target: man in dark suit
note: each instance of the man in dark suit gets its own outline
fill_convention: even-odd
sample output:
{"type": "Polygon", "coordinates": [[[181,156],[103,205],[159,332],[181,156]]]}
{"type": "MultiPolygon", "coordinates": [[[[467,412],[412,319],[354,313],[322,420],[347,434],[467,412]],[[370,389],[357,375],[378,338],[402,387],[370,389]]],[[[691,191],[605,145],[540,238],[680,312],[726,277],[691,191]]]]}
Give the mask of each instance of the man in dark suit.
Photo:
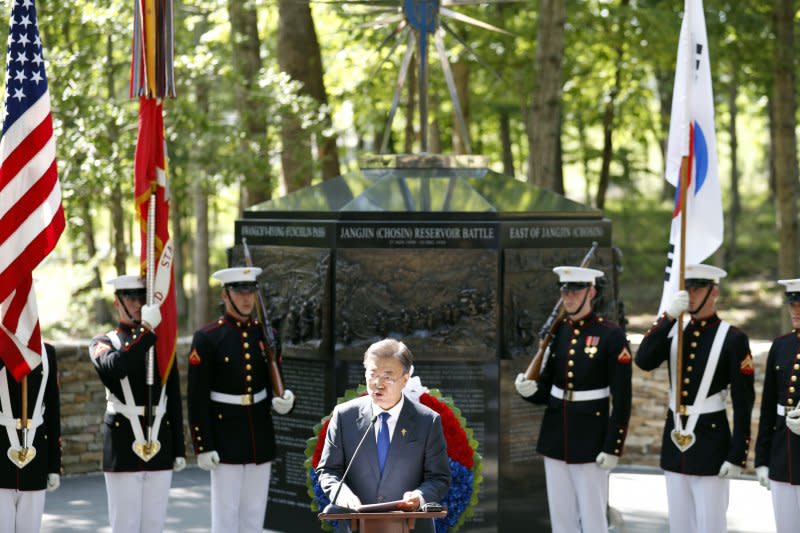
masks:
{"type": "MultiPolygon", "coordinates": [[[[146,292],[143,281],[136,275],[124,275],[108,281],[115,289],[114,305],[120,322],[114,330],[93,338],[89,347],[91,360],[106,390],[107,405],[104,420],[103,467],[108,499],[109,517],[113,533],[156,533],[163,530],[173,470],[177,472],[185,467],[185,449],[179,379],[177,365],[173,365],[164,386],[151,388],[146,385],[146,353],[156,342],[155,329],[161,321],[159,305],[144,305],[146,292]],[[144,418],[147,393],[152,393],[153,417],[151,426],[157,447],[147,446],[147,424],[144,418]]],[[[158,386],[163,380],[157,374],[154,381],[158,386]]]]}
{"type": "Polygon", "coordinates": [[[800,383],[800,285],[800,279],[778,280],[785,290],[793,330],[773,340],[767,359],[756,448],[755,463],[758,480],[764,487],[771,490],[777,533],[796,532],[800,523],[800,408],[800,383]]]}
{"type": "MultiPolygon", "coordinates": [[[[370,346],[363,357],[368,395],[338,405],[334,410],[327,431],[326,440],[317,470],[321,486],[329,498],[333,499],[342,481],[336,504],[353,509],[359,505],[404,500],[409,509],[418,509],[427,502],[437,502],[445,497],[450,483],[450,475],[446,444],[439,415],[430,409],[405,397],[402,392],[409,379],[413,356],[405,344],[394,339],[385,339],[370,346]],[[352,465],[346,480],[342,480],[343,472],[353,459],[355,449],[364,434],[369,431],[374,431],[374,438],[367,437],[352,465]]],[[[433,533],[434,526],[431,520],[418,522],[415,533],[433,533]]]]}
{"type": "Polygon", "coordinates": [[[53,491],[60,485],[61,452],[60,431],[60,406],[55,352],[52,346],[44,344],[46,353],[40,364],[27,375],[27,385],[29,420],[30,425],[27,434],[27,448],[35,452],[26,454],[12,453],[10,449],[21,451],[25,448],[22,438],[22,432],[16,428],[20,420],[22,386],[10,374],[0,360],[0,416],[6,431],[0,430],[0,531],[12,533],[39,532],[45,501],[45,489],[53,491]]]}
{"type": "Polygon", "coordinates": [[[726,520],[729,492],[729,479],[738,476],[745,465],[750,438],[751,412],[754,400],[754,368],[747,335],[718,317],[716,306],[720,280],[728,274],[722,269],[706,264],[688,264],[685,269],[685,291],[678,291],[662,314],[643,338],[636,356],[636,364],[645,371],[653,370],[666,362],[670,372],[670,400],[662,439],[661,466],[665,472],[671,533],[724,533],[727,529],[726,520]],[[691,320],[684,324],[682,365],[679,376],[677,370],[677,317],[685,312],[691,314],[691,320]],[[729,389],[733,410],[733,427],[731,431],[726,411],[729,389]],[[676,378],[680,380],[682,391],[677,395],[676,378]]]}
{"type": "MultiPolygon", "coordinates": [[[[187,403],[192,440],[199,467],[211,471],[211,533],[253,533],[262,532],[267,505],[272,463],[276,456],[276,445],[271,410],[285,416],[294,406],[294,394],[286,388],[282,397],[274,396],[267,354],[268,347],[262,323],[250,317],[257,302],[257,277],[262,270],[256,267],[237,267],[216,271],[212,276],[223,284],[222,296],[226,314],[195,332],[189,359],[187,403]]],[[[280,361],[280,350],[273,355],[280,361]]]]}
{"type": "Polygon", "coordinates": [[[631,357],[624,330],[615,323],[593,313],[592,302],[597,294],[596,279],[602,276],[604,272],[594,269],[560,265],[552,270],[559,276],[559,286],[566,317],[559,325],[547,350],[542,372],[538,381],[526,379],[525,374],[519,374],[515,381],[516,392],[532,403],[546,405],[536,451],[545,456],[545,472],[551,524],[553,532],[586,533],[604,533],[608,532],[607,513],[609,471],[615,467],[623,450],[631,409],[631,357]]]}

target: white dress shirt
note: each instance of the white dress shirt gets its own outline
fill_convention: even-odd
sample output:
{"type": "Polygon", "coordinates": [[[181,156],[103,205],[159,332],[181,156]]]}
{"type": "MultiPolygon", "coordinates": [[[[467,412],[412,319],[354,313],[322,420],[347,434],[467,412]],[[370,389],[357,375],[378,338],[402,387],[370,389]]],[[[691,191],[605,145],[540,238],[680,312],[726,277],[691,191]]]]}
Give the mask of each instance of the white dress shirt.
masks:
{"type": "MultiPolygon", "coordinates": [[[[373,402],[372,405],[372,411],[373,417],[377,416],[384,412],[389,413],[389,418],[387,419],[387,423],[389,430],[389,437],[391,441],[404,401],[404,397],[402,395],[400,401],[388,410],[385,410],[373,402]]],[[[381,425],[380,417],[374,424],[374,429],[376,441],[377,442],[378,435],[381,425]]]]}

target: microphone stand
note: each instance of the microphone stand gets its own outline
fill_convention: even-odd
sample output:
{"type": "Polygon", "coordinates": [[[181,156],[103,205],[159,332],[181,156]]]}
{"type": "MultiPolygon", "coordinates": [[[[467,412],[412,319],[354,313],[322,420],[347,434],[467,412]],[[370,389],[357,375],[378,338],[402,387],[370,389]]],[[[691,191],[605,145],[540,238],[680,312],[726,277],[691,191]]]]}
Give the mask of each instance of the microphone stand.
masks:
{"type": "Polygon", "coordinates": [[[340,513],[346,511],[352,511],[350,508],[338,506],[336,503],[343,484],[350,469],[354,463],[354,461],[361,447],[367,436],[373,428],[378,416],[374,415],[371,420],[369,425],[358,444],[349,463],[342,476],[339,482],[337,489],[331,502],[324,508],[323,513],[328,514],[340,513]]]}

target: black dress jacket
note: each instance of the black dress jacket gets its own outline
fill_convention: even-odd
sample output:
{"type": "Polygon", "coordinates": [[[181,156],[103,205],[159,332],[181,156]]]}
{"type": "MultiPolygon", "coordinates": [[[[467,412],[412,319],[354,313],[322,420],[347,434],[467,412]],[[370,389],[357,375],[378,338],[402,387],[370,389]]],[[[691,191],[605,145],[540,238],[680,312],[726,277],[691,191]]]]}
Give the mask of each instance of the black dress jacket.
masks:
{"type": "Polygon", "coordinates": [[[276,456],[275,436],[271,414],[272,389],[265,337],[261,323],[257,320],[239,321],[227,314],[203,327],[195,333],[189,358],[188,383],[188,396],[189,418],[193,446],[196,454],[217,450],[221,463],[236,464],[259,464],[273,460],[276,456]],[[238,404],[219,402],[211,399],[212,391],[244,399],[238,404]],[[264,399],[258,401],[257,395],[266,391],[264,399]]]}
{"type": "Polygon", "coordinates": [[[631,411],[631,356],[624,330],[615,323],[592,313],[579,321],[565,320],[558,326],[550,346],[550,353],[539,378],[537,392],[526,400],[546,406],[537,448],[542,455],[572,464],[594,462],[600,451],[618,456],[622,454],[631,411]],[[609,388],[610,397],[578,401],[569,401],[570,390],[576,393],[609,388]],[[561,400],[552,394],[553,384],[565,393],[561,400]]]}
{"type": "MultiPolygon", "coordinates": [[[[175,457],[185,457],[185,450],[178,367],[173,364],[166,383],[166,412],[162,419],[157,438],[162,448],[148,461],[142,460],[132,449],[135,439],[131,423],[122,413],[106,412],[104,416],[104,437],[103,470],[107,472],[129,472],[167,470],[172,468],[175,457]]],[[[156,336],[153,332],[141,327],[131,327],[120,323],[115,330],[120,342],[120,347],[116,348],[108,335],[98,335],[92,339],[89,349],[95,368],[104,386],[121,402],[125,401],[121,380],[127,376],[136,406],[145,406],[148,392],[146,381],[146,352],[155,344],[156,336]]],[[[161,378],[156,378],[152,399],[154,410],[159,400],[161,378]]],[[[139,420],[146,439],[146,420],[140,415],[139,420]]]]}
{"type": "Polygon", "coordinates": [[[795,485],[800,485],[800,437],[787,429],[785,415],[777,415],[778,405],[782,405],[785,413],[796,408],[800,402],[800,332],[797,330],[773,340],[767,359],[758,434],[756,445],[755,466],[768,466],[770,479],[795,485]]]}
{"type": "MultiPolygon", "coordinates": [[[[32,461],[20,469],[7,456],[7,451],[11,446],[5,426],[0,428],[0,488],[24,491],[45,490],[49,473],[60,474],[61,463],[60,420],[60,404],[58,387],[57,366],[55,352],[52,346],[45,344],[48,367],[47,381],[42,383],[43,369],[41,364],[32,370],[27,376],[28,386],[28,416],[32,416],[36,400],[42,387],[44,387],[43,408],[43,422],[36,430],[33,445],[37,452],[32,461]]],[[[21,418],[21,385],[7,372],[11,406],[14,418],[21,418]]],[[[4,366],[0,359],[0,369],[4,366]]]]}
{"type": "MultiPolygon", "coordinates": [[[[673,410],[668,409],[662,438],[661,467],[667,471],[691,475],[718,475],[721,465],[726,461],[744,468],[750,441],[751,413],[754,401],[754,369],[747,336],[740,330],[731,326],[726,335],[708,392],[708,397],[729,389],[733,408],[733,430],[731,431],[726,411],[722,410],[699,415],[695,428],[695,442],[683,452],[674,444],[670,435],[674,427],[673,410]]],[[[685,328],[683,339],[682,389],[681,405],[694,405],[697,400],[698,389],[706,368],[713,343],[721,322],[717,314],[704,320],[691,319],[685,328]]],[[[676,321],[664,313],[654,324],[644,337],[636,355],[636,364],[645,371],[653,370],[669,359],[672,339],[669,335],[676,321]]],[[[686,425],[688,417],[682,416],[682,423],[686,425]]]]}

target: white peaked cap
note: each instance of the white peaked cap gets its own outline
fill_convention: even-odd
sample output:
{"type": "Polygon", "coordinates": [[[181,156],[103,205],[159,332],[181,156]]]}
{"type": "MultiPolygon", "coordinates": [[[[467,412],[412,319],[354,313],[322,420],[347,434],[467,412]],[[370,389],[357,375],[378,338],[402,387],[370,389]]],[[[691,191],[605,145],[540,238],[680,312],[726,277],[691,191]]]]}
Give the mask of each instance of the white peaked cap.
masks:
{"type": "Polygon", "coordinates": [[[718,284],[721,279],[727,276],[727,272],[720,268],[714,266],[703,264],[688,264],[685,268],[685,279],[691,279],[710,280],[718,284]]]}
{"type": "Polygon", "coordinates": [[[123,275],[107,280],[106,283],[114,287],[115,291],[124,290],[129,290],[146,289],[145,285],[142,279],[137,275],[123,275]]]}
{"type": "Polygon", "coordinates": [[[588,283],[594,286],[596,278],[604,276],[602,271],[595,269],[581,267],[567,266],[561,266],[553,268],[553,272],[559,276],[559,283],[588,283]]]}
{"type": "Polygon", "coordinates": [[[225,285],[236,283],[249,282],[255,283],[257,280],[257,276],[261,274],[262,269],[258,267],[236,267],[219,270],[213,273],[212,277],[225,285]]]}
{"type": "Polygon", "coordinates": [[[800,278],[796,279],[790,279],[778,280],[778,283],[785,286],[785,292],[789,293],[794,292],[800,292],[800,278]]]}

